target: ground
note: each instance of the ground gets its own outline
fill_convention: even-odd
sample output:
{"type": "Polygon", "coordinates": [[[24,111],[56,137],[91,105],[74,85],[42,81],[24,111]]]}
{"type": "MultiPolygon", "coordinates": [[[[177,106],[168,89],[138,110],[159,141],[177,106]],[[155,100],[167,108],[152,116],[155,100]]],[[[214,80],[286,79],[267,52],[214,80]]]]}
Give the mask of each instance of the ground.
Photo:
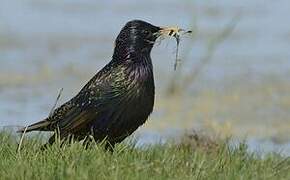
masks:
{"type": "Polygon", "coordinates": [[[40,137],[26,137],[23,142],[19,151],[17,151],[17,142],[15,136],[5,133],[1,133],[0,138],[1,143],[0,148],[0,175],[1,179],[102,179],[187,179],[290,179],[290,158],[281,157],[279,154],[267,154],[262,157],[257,154],[248,152],[246,145],[242,143],[236,147],[229,147],[225,141],[212,141],[196,136],[190,136],[177,143],[171,142],[144,147],[134,147],[134,141],[119,144],[113,153],[104,151],[102,145],[92,144],[90,148],[86,150],[78,143],[67,143],[62,149],[56,144],[44,151],[38,150],[42,143],[40,137]]]}

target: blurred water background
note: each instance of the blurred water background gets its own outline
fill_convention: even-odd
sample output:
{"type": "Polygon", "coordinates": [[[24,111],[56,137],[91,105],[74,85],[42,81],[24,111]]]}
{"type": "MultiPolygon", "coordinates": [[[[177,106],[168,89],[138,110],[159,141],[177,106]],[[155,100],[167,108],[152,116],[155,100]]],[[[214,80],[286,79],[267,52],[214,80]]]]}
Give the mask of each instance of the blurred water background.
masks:
{"type": "Polygon", "coordinates": [[[60,102],[65,102],[75,95],[88,80],[111,59],[114,40],[123,25],[128,21],[134,19],[142,19],[157,25],[174,25],[193,30],[193,34],[182,39],[180,49],[181,64],[176,72],[173,68],[175,55],[175,40],[167,39],[156,45],[152,52],[156,86],[156,101],[153,113],[147,123],[136,132],[141,144],[153,143],[194,130],[199,131],[213,132],[222,136],[231,136],[235,139],[242,139],[246,138],[251,150],[262,152],[275,151],[290,156],[290,84],[289,80],[290,70],[290,25],[287,20],[290,15],[290,1],[284,0],[275,1],[251,0],[240,1],[220,0],[179,0],[141,1],[125,0],[121,1],[65,0],[16,0],[12,1],[0,0],[0,127],[16,127],[35,122],[47,116],[57,96],[59,89],[64,88],[60,102]]]}

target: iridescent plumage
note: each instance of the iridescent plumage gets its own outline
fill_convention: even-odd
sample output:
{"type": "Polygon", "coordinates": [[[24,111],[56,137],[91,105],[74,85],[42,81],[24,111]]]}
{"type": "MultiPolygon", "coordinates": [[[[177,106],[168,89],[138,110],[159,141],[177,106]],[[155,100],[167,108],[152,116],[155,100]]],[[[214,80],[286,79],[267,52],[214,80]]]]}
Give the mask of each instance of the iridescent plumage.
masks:
{"type": "MultiPolygon", "coordinates": [[[[146,121],[153,109],[154,101],[154,86],[153,69],[150,54],[152,48],[161,28],[152,25],[143,21],[138,20],[134,20],[129,22],[125,25],[116,39],[114,53],[111,61],[92,78],[81,90],[76,96],[55,110],[51,116],[37,123],[30,125],[26,131],[54,131],[58,128],[61,138],[65,138],[71,135],[76,139],[80,140],[91,134],[97,142],[106,138],[108,142],[112,145],[121,141],[131,134],[146,121]]],[[[54,136],[48,141],[53,144],[54,136]]]]}

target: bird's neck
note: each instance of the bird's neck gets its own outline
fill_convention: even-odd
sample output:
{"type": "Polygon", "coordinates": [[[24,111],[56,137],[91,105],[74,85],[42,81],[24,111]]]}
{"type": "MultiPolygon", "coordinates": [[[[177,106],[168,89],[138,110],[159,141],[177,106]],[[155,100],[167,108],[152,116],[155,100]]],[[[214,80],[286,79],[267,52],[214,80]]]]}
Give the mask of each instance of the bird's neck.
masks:
{"type": "Polygon", "coordinates": [[[112,63],[120,64],[124,67],[125,75],[126,73],[131,80],[133,79],[141,83],[141,82],[146,83],[149,79],[154,85],[153,74],[153,67],[150,55],[152,47],[143,48],[137,47],[139,46],[134,46],[134,44],[129,46],[128,43],[124,43],[126,44],[117,44],[114,50],[113,59],[112,58],[112,63]]]}
{"type": "Polygon", "coordinates": [[[117,44],[114,50],[113,57],[112,56],[113,61],[123,62],[142,61],[144,57],[149,58],[150,58],[150,54],[152,49],[152,47],[140,47],[137,45],[129,45],[126,43],[122,44],[122,43],[118,44],[117,44]]]}

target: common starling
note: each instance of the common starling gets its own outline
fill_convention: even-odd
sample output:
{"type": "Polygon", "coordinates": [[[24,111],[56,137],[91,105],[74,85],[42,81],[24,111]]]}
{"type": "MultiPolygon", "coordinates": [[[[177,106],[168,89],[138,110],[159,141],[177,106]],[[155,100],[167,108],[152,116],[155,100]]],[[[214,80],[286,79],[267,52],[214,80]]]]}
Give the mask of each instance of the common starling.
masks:
{"type": "MultiPolygon", "coordinates": [[[[158,36],[167,35],[171,36],[176,34],[176,28],[166,28],[158,27],[140,20],[133,20],[126,23],[115,40],[115,46],[112,60],[93,77],[81,90],[76,96],[56,109],[52,115],[41,121],[31,125],[26,128],[26,132],[33,131],[58,131],[60,139],[65,139],[72,136],[77,140],[81,140],[90,135],[98,142],[105,139],[112,147],[123,140],[130,135],[140,126],[145,122],[152,111],[154,103],[155,89],[153,73],[153,68],[150,55],[151,50],[158,36]]],[[[49,140],[49,145],[55,141],[55,133],[49,140]]],[[[18,131],[24,132],[25,128],[18,131]]]]}

